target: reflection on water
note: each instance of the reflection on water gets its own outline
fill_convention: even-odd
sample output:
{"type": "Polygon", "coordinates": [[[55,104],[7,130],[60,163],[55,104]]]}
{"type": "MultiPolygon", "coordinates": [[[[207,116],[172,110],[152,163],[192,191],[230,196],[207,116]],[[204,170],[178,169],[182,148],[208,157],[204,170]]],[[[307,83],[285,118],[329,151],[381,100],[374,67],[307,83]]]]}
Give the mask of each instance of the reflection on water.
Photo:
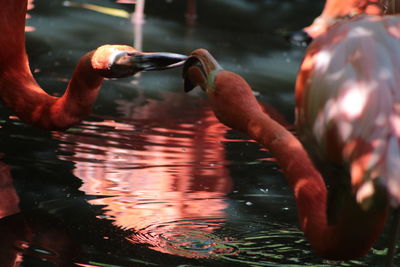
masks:
{"type": "MultiPolygon", "coordinates": [[[[310,249],[300,232],[294,228],[266,222],[264,217],[249,221],[238,214],[238,219],[232,220],[236,212],[229,205],[228,194],[232,192],[232,180],[227,167],[231,164],[225,157],[227,144],[246,140],[226,139],[227,128],[218,122],[209,107],[203,100],[197,99],[174,93],[168,93],[160,100],[151,100],[142,105],[135,105],[132,112],[127,102],[120,102],[119,111],[125,111],[125,118],[119,121],[101,120],[97,122],[86,121],[79,128],[65,132],[54,132],[53,137],[60,140],[61,154],[60,159],[75,162],[74,174],[84,182],[81,188],[87,195],[99,196],[89,202],[103,208],[97,218],[111,221],[118,227],[130,232],[125,238],[133,244],[144,244],[155,251],[192,258],[218,258],[233,264],[249,263],[259,265],[281,260],[294,263],[299,263],[305,260],[304,255],[300,261],[298,254],[310,249]],[[183,110],[188,112],[182,117],[183,110]]],[[[313,253],[308,252],[310,259],[313,253]]]]}
{"type": "Polygon", "coordinates": [[[211,110],[179,94],[172,93],[161,101],[153,101],[135,109],[130,123],[110,121],[92,122],[85,122],[79,130],[55,133],[54,137],[62,141],[61,147],[63,152],[68,152],[61,159],[75,162],[74,174],[85,182],[81,188],[88,195],[107,196],[91,201],[92,205],[105,205],[103,218],[111,220],[119,227],[132,230],[133,234],[128,237],[132,243],[145,243],[159,251],[193,257],[203,257],[215,252],[210,247],[217,246],[216,250],[222,250],[215,244],[219,241],[211,239],[212,232],[222,227],[227,216],[225,211],[227,207],[226,196],[231,190],[232,184],[226,165],[224,146],[224,138],[227,128],[218,123],[211,110]],[[196,105],[200,107],[182,120],[181,111],[190,109],[196,105]],[[173,245],[178,243],[182,252],[173,245]]]}
{"type": "MultiPolygon", "coordinates": [[[[97,196],[88,203],[102,208],[97,215],[97,219],[110,221],[117,227],[127,232],[124,238],[134,245],[142,244],[155,251],[190,258],[213,260],[227,264],[267,266],[279,263],[305,265],[322,263],[336,267],[343,263],[318,260],[301,232],[296,226],[269,220],[269,215],[253,214],[249,218],[238,206],[243,200],[233,201],[228,196],[233,192],[232,175],[229,171],[230,166],[240,164],[231,162],[226,159],[226,150],[232,143],[249,144],[247,140],[237,139],[233,136],[228,137],[227,128],[218,122],[209,107],[203,100],[174,93],[166,93],[161,100],[150,100],[141,105],[127,106],[128,102],[120,102],[119,111],[125,111],[125,116],[118,121],[112,120],[86,121],[78,128],[62,132],[54,132],[52,136],[60,141],[60,159],[75,162],[73,173],[83,181],[81,188],[87,196],[97,196]],[[182,117],[183,110],[188,112],[182,117]]],[[[258,194],[252,194],[253,200],[245,201],[245,206],[257,205],[265,196],[285,202],[285,197],[264,189],[258,194]]],[[[260,157],[250,165],[275,165],[274,160],[260,148],[260,157]]],[[[363,266],[364,262],[352,261],[352,266],[363,266]]],[[[245,191],[239,197],[246,199],[245,191]]],[[[284,206],[283,210],[290,210],[284,206]]]]}
{"type": "MultiPolygon", "coordinates": [[[[27,9],[28,11],[33,9],[35,7],[34,2],[34,0],[28,0],[27,7],[27,9]]],[[[34,31],[35,29],[35,27],[27,25],[25,27],[25,31],[28,32],[34,31]]],[[[27,22],[28,24],[28,18],[29,20],[30,16],[28,12],[26,16],[27,22]]]]}
{"type": "Polygon", "coordinates": [[[38,213],[32,216],[24,216],[20,211],[19,204],[20,200],[14,187],[14,183],[9,164],[0,161],[0,232],[1,236],[0,241],[0,263],[2,267],[21,266],[26,266],[22,264],[29,264],[29,257],[39,258],[44,261],[52,262],[58,266],[73,265],[72,259],[78,256],[79,246],[67,231],[65,225],[57,219],[44,213],[38,213]]]}

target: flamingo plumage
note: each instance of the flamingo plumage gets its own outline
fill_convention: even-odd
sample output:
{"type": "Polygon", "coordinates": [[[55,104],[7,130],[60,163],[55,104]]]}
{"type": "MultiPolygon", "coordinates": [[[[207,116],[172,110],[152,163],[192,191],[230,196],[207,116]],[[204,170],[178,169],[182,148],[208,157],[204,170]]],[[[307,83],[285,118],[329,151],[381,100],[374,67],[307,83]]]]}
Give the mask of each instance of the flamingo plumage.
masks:
{"type": "Polygon", "coordinates": [[[348,181],[343,180],[339,183],[350,188],[360,204],[368,205],[368,199],[376,197],[385,198],[386,193],[392,206],[397,207],[400,203],[400,167],[397,163],[400,159],[400,108],[399,72],[400,62],[400,18],[393,16],[372,15],[364,13],[333,25],[311,43],[302,62],[296,84],[296,128],[302,141],[320,168],[338,168],[343,175],[347,173],[349,177],[348,181]]]}
{"type": "Polygon", "coordinates": [[[207,93],[210,102],[216,116],[222,123],[234,129],[245,133],[269,150],[273,154],[282,170],[294,194],[300,227],[316,253],[327,259],[352,259],[362,256],[368,251],[383,229],[388,211],[386,206],[380,206],[365,210],[360,207],[352,196],[347,195],[345,205],[334,224],[329,223],[327,213],[328,189],[320,173],[315,167],[307,152],[298,138],[266,113],[256,99],[250,86],[241,76],[223,69],[207,50],[200,49],[193,51],[184,68],[185,91],[189,91],[198,85],[207,93]]]}
{"type": "Polygon", "coordinates": [[[312,24],[304,28],[303,27],[303,34],[307,35],[302,37],[304,40],[313,39],[326,32],[329,28],[335,24],[349,19],[360,14],[379,15],[386,14],[384,15],[396,14],[400,12],[400,0],[326,0],[324,8],[320,16],[315,19],[312,24]]]}
{"type": "Polygon", "coordinates": [[[78,63],[64,95],[58,98],[47,94],[36,82],[29,68],[29,63],[25,48],[25,22],[28,0],[3,0],[0,12],[0,58],[2,63],[0,67],[0,99],[12,112],[25,122],[44,129],[65,129],[77,123],[89,114],[98,94],[102,81],[106,78],[118,78],[131,76],[140,71],[159,70],[175,67],[183,64],[186,56],[170,53],[142,53],[132,47],[124,45],[104,45],[88,53],[81,58],[78,63]]]}
{"type": "MultiPolygon", "coordinates": [[[[276,158],[294,193],[300,226],[315,252],[324,258],[341,260],[358,258],[367,252],[382,232],[390,210],[400,204],[400,148],[399,144],[400,128],[400,80],[400,19],[394,16],[384,16],[378,1],[336,1],[343,4],[350,3],[357,7],[357,14],[329,25],[325,30],[316,36],[307,50],[296,81],[296,137],[263,112],[246,81],[238,75],[224,70],[206,50],[200,49],[194,51],[184,67],[185,88],[187,92],[198,85],[206,92],[216,115],[222,123],[245,133],[268,149],[276,158]]],[[[334,1],[328,0],[326,8],[334,1]]]]}

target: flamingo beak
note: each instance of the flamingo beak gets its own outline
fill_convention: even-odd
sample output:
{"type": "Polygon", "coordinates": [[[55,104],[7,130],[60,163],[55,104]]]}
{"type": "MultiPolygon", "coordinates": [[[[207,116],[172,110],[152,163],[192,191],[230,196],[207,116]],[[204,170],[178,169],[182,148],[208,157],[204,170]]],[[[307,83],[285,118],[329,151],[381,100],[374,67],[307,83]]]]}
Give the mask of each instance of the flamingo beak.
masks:
{"type": "Polygon", "coordinates": [[[311,36],[304,30],[298,30],[300,31],[295,31],[290,33],[285,36],[285,38],[292,46],[303,47],[307,47],[312,41],[313,40],[311,36]]]}
{"type": "Polygon", "coordinates": [[[122,52],[116,56],[110,68],[111,72],[115,74],[116,77],[125,77],[133,75],[139,72],[146,71],[155,71],[169,69],[179,67],[183,65],[188,57],[184,55],[174,53],[162,52],[145,53],[139,52],[122,52]]]}
{"type": "Polygon", "coordinates": [[[132,56],[132,60],[131,60],[136,68],[142,71],[152,71],[169,69],[179,67],[184,64],[188,57],[184,55],[174,53],[162,52],[155,52],[153,53],[136,53],[132,56]]]}
{"type": "Polygon", "coordinates": [[[212,76],[213,78],[222,68],[211,54],[207,50],[203,49],[197,49],[191,53],[190,57],[186,60],[183,67],[184,89],[185,92],[188,92],[192,90],[198,85],[204,90],[207,88],[212,86],[213,82],[212,76]]]}
{"type": "Polygon", "coordinates": [[[183,67],[184,88],[184,92],[189,92],[193,90],[198,84],[191,79],[190,80],[188,73],[190,68],[190,72],[192,72],[196,71],[206,79],[207,75],[205,72],[204,68],[200,61],[195,56],[191,56],[186,61],[183,67]]]}

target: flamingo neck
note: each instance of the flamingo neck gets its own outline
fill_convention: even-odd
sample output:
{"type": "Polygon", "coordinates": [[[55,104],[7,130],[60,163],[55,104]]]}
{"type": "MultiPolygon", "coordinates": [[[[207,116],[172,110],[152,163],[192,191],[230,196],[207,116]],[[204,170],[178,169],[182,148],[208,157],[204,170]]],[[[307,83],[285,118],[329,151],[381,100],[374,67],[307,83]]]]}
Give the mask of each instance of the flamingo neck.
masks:
{"type": "Polygon", "coordinates": [[[265,147],[274,155],[283,171],[294,194],[297,208],[300,227],[316,252],[324,258],[337,259],[352,259],[362,256],[368,251],[383,229],[387,215],[387,209],[363,211],[351,195],[345,197],[346,202],[336,223],[329,224],[327,218],[327,188],[321,175],[315,168],[303,146],[295,136],[278,123],[271,119],[267,114],[259,113],[250,122],[246,130],[247,134],[265,147]]]}
{"type": "Polygon", "coordinates": [[[29,68],[29,63],[25,48],[25,20],[27,4],[27,0],[18,1],[14,0],[5,0],[5,2],[0,10],[0,33],[4,38],[0,40],[0,57],[2,61],[0,68],[0,99],[21,119],[26,122],[45,129],[65,129],[76,123],[89,114],[93,104],[97,96],[103,78],[92,68],[91,59],[93,52],[89,53],[82,57],[79,62],[70,81],[66,91],[62,97],[58,98],[47,94],[36,82],[29,68]]]}
{"type": "Polygon", "coordinates": [[[216,114],[221,121],[231,127],[247,134],[266,148],[274,155],[279,165],[282,169],[294,194],[301,228],[316,252],[324,258],[337,259],[349,259],[358,257],[366,253],[382,231],[387,217],[387,209],[366,211],[362,210],[353,197],[347,198],[343,209],[335,225],[328,224],[327,215],[327,190],[324,180],[314,166],[299,140],[290,132],[262,111],[248,84],[239,75],[225,71],[218,74],[215,81],[215,93],[211,90],[207,91],[216,114]]]}

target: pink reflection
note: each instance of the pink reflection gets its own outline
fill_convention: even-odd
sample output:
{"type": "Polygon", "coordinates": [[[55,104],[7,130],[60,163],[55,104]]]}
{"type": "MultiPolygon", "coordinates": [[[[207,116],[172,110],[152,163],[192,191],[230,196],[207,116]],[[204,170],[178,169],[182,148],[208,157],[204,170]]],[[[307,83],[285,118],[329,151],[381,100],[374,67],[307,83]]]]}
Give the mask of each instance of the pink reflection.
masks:
{"type": "Polygon", "coordinates": [[[4,228],[4,221],[8,219],[6,218],[20,212],[19,205],[19,198],[14,188],[13,181],[10,170],[10,166],[0,161],[0,232],[0,263],[4,266],[18,266],[22,263],[22,258],[21,254],[17,251],[15,247],[24,243],[20,240],[21,236],[25,240],[25,229],[17,229],[22,234],[17,234],[10,231],[11,225],[7,225],[4,228]]]}
{"type": "Polygon", "coordinates": [[[1,198],[0,205],[0,219],[11,215],[19,212],[19,198],[15,190],[10,170],[10,166],[0,161],[0,200],[1,198]]]}
{"type": "Polygon", "coordinates": [[[19,266],[23,260],[20,252],[19,254],[16,248],[21,247],[26,243],[21,240],[27,239],[27,233],[23,227],[16,227],[7,223],[9,217],[20,212],[19,205],[19,198],[15,190],[13,181],[10,170],[10,166],[1,161],[0,162],[0,237],[0,260],[1,266],[19,266]],[[13,231],[15,229],[18,231],[13,231]]]}
{"type": "Polygon", "coordinates": [[[91,204],[106,205],[104,215],[113,221],[116,225],[125,229],[131,229],[136,233],[128,239],[136,243],[149,243],[154,249],[167,253],[178,254],[190,257],[200,257],[204,255],[182,253],[163,246],[162,233],[187,230],[211,233],[222,226],[226,217],[226,194],[231,191],[232,183],[228,171],[225,167],[226,162],[223,142],[227,128],[218,122],[209,107],[182,94],[168,94],[161,101],[151,100],[144,106],[133,106],[128,102],[120,102],[120,110],[126,110],[134,124],[111,121],[105,121],[98,123],[86,122],[79,133],[70,131],[53,133],[55,137],[66,142],[61,146],[64,151],[73,152],[72,156],[62,156],[62,159],[75,162],[74,174],[85,182],[81,189],[90,195],[104,195],[109,197],[93,200],[91,204]],[[184,117],[186,121],[182,121],[182,112],[192,112],[184,117]],[[217,219],[218,223],[206,223],[217,219]],[[195,104],[198,108],[193,111],[195,104]]]}
{"type": "Polygon", "coordinates": [[[0,263],[1,267],[9,267],[22,266],[24,259],[24,255],[38,256],[45,261],[52,263],[56,266],[72,266],[72,259],[76,258],[80,253],[80,247],[70,236],[63,223],[51,215],[45,214],[44,213],[38,216],[31,216],[20,213],[19,202],[20,200],[14,187],[13,178],[10,170],[10,166],[0,161],[0,255],[0,263]],[[40,251],[46,253],[35,253],[38,251],[30,247],[36,248],[40,248],[40,251]]]}
{"type": "MultiPolygon", "coordinates": [[[[33,9],[35,7],[34,2],[34,0],[28,0],[27,7],[27,9],[28,11],[33,9]]],[[[36,27],[26,25],[25,27],[25,31],[27,32],[31,32],[37,29],[34,28],[36,27]]],[[[27,12],[26,17],[27,20],[28,18],[29,20],[30,16],[27,12]]]]}

